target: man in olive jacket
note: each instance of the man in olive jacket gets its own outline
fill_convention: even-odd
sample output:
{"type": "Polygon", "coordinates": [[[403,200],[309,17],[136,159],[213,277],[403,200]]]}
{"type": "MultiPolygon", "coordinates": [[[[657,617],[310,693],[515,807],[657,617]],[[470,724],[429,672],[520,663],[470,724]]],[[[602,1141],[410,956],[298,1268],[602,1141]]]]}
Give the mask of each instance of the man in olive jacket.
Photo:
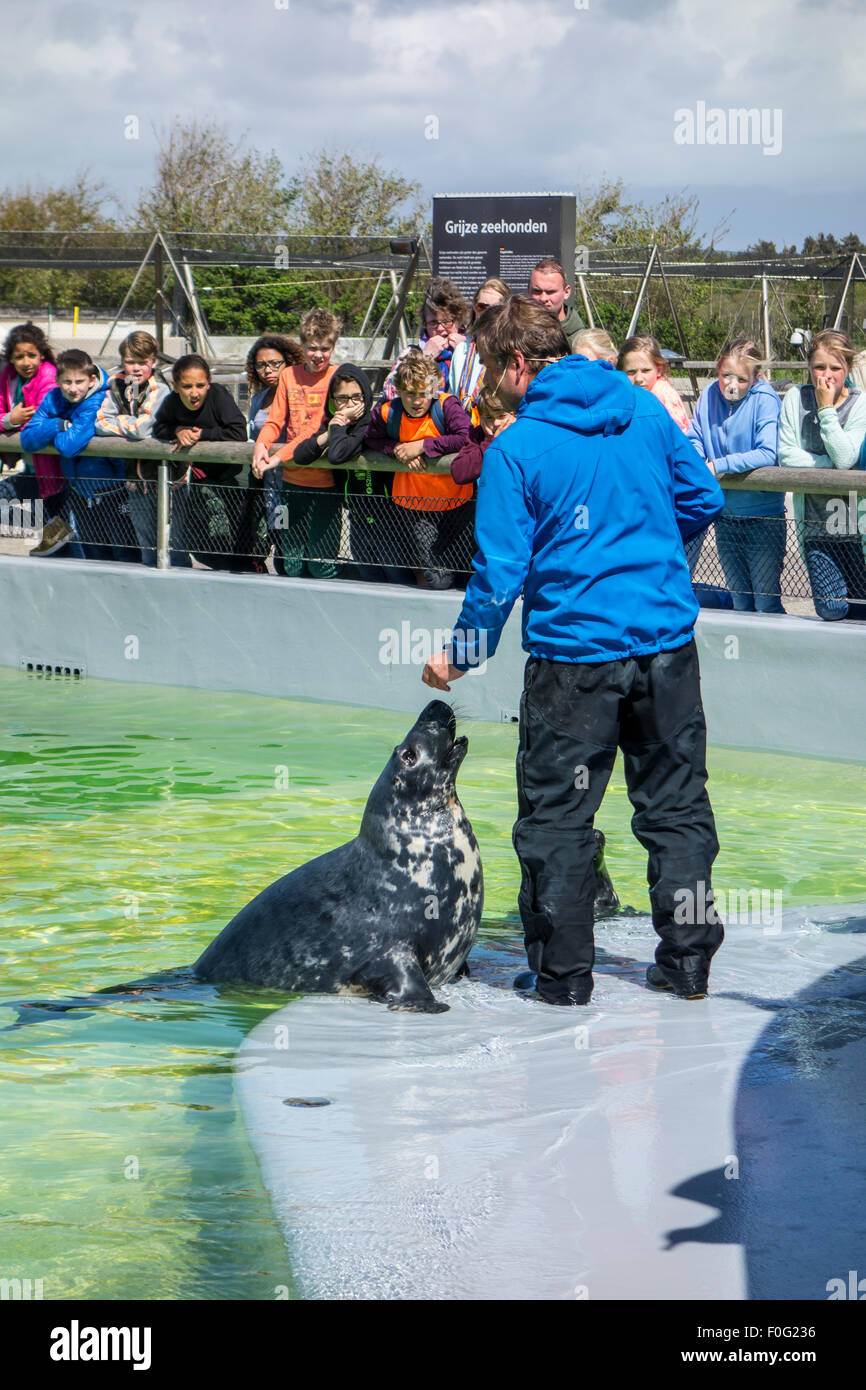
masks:
{"type": "Polygon", "coordinates": [[[575,351],[575,341],[577,334],[585,328],[585,324],[573,305],[568,304],[573,289],[567,282],[565,271],[559,262],[549,256],[539,261],[531,273],[528,285],[529,297],[553,314],[557,319],[563,332],[568,340],[571,351],[575,351]]]}

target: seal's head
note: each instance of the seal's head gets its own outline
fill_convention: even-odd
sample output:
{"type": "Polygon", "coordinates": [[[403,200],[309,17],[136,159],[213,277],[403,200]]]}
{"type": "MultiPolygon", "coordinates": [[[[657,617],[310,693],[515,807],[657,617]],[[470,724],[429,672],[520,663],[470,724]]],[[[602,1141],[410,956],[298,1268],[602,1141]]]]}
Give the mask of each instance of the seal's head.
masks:
{"type": "Polygon", "coordinates": [[[394,749],[369,796],[363,817],[361,833],[366,839],[379,843],[390,842],[393,834],[416,834],[422,826],[429,833],[433,823],[443,816],[450,824],[455,811],[462,815],[457,798],[455,784],[458,771],[468,748],[466,737],[455,738],[456,721],[452,709],[442,701],[434,700],[427,705],[405,737],[394,749]]]}
{"type": "Polygon", "coordinates": [[[457,773],[468,748],[467,737],[455,738],[456,722],[453,710],[444,701],[434,700],[426,706],[402,742],[394,750],[388,768],[395,793],[416,800],[447,801],[453,794],[457,773]]]}

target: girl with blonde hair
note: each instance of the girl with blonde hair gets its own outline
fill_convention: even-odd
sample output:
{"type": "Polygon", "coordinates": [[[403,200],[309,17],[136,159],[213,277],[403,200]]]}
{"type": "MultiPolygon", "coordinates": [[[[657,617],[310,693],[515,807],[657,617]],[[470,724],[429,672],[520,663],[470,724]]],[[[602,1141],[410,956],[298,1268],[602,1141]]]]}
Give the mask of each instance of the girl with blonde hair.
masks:
{"type": "MultiPolygon", "coordinates": [[[[778,463],[786,467],[851,469],[859,467],[866,431],[866,395],[856,386],[847,385],[855,357],[853,344],[847,334],[834,330],[822,330],[811,339],[808,360],[811,382],[788,391],[781,407],[778,463]]],[[[863,560],[866,536],[857,529],[865,509],[860,501],[857,510],[858,526],[852,529],[848,499],[794,493],[794,507],[817,615],[826,621],[866,618],[866,565],[863,560]]]]}
{"type": "Polygon", "coordinates": [[[635,385],[652,392],[683,431],[688,433],[689,419],[685,404],[669,379],[669,364],[663,355],[658,341],[652,335],[637,335],[627,339],[622,345],[617,362],[618,369],[624,372],[635,385]]]}
{"type": "MultiPolygon", "coordinates": [[[[715,476],[745,474],[756,468],[777,464],[778,424],[781,405],[779,396],[762,376],[762,354],[757,344],[745,336],[726,344],[716,363],[717,379],[702,390],[687,434],[715,476]]],[[[786,530],[783,492],[730,491],[725,492],[725,508],[714,523],[718,554],[735,610],[782,614],[780,579],[786,548],[786,530]]]]}

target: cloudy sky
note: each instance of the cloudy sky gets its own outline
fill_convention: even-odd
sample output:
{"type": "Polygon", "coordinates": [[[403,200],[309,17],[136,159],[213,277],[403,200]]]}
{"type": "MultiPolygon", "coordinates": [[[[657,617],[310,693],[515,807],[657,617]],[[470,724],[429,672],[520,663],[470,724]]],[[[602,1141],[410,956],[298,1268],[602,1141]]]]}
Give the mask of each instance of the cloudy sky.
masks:
{"type": "Polygon", "coordinates": [[[426,192],[576,191],[606,177],[623,179],[631,195],[652,200],[685,189],[700,195],[704,233],[733,210],[727,249],[739,249],[760,238],[799,245],[808,232],[866,233],[864,23],[862,0],[500,0],[149,0],[144,3],[1,0],[5,32],[24,36],[22,49],[7,48],[1,90],[4,183],[60,183],[85,164],[129,203],[153,170],[155,130],[175,115],[215,116],[263,149],[275,148],[290,173],[305,153],[325,144],[372,154],[420,182],[426,192]],[[754,143],[729,143],[728,111],[742,106],[764,112],[764,135],[754,143]],[[726,143],[698,143],[715,108],[721,108],[726,143]],[[138,117],[139,139],[125,139],[129,115],[138,117]]]}

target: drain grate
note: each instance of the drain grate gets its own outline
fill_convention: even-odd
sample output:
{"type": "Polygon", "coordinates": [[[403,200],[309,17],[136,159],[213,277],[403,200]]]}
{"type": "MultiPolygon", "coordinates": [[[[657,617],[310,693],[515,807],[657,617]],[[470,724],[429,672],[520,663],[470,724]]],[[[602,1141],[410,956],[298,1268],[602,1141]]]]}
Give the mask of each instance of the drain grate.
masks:
{"type": "Polygon", "coordinates": [[[86,678],[86,667],[84,662],[78,661],[39,660],[35,658],[21,657],[19,661],[19,668],[28,673],[42,677],[80,679],[86,678]]]}

